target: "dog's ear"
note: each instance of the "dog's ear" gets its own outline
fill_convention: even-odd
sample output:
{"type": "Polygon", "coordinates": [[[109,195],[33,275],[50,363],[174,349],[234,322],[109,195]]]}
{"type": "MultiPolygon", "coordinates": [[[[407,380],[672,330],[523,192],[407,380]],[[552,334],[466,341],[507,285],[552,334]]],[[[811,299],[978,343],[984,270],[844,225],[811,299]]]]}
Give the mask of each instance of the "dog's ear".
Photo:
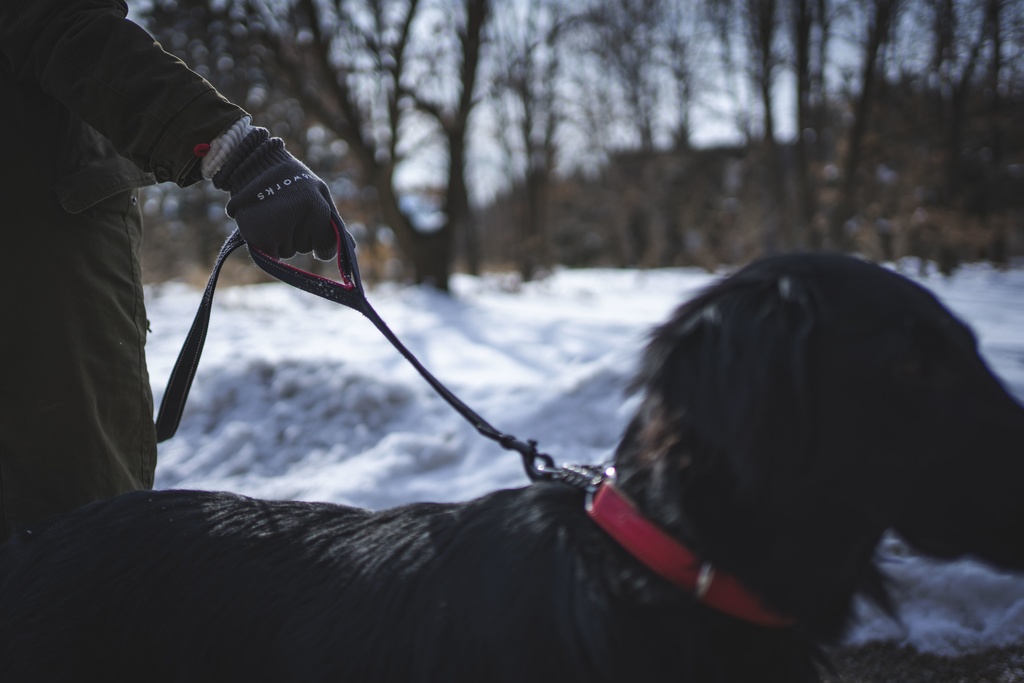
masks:
{"type": "Polygon", "coordinates": [[[711,465],[706,461],[724,456],[736,478],[738,493],[749,495],[764,487],[769,476],[774,480],[788,469],[799,466],[811,438],[809,386],[805,376],[807,343],[815,324],[814,292],[796,275],[760,272],[749,268],[716,285],[678,309],[668,322],[656,329],[644,357],[634,389],[644,395],[632,436],[666,454],[666,449],[658,444],[686,444],[676,452],[695,460],[694,465],[711,465]]]}

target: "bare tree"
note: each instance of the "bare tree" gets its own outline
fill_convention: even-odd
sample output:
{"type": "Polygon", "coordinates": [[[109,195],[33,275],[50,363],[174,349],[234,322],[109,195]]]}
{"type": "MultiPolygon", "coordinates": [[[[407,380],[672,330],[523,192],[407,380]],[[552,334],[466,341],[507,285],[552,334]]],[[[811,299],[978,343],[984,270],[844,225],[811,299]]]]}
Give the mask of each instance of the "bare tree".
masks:
{"type": "Polygon", "coordinates": [[[831,27],[830,0],[788,0],[788,15],[794,72],[796,76],[796,135],[794,145],[794,177],[797,198],[796,209],[793,213],[794,229],[794,242],[798,245],[818,246],[818,237],[812,229],[813,220],[818,210],[817,194],[819,189],[814,170],[821,161],[818,151],[825,131],[823,118],[826,108],[825,69],[831,27]]]}
{"type": "MultiPolygon", "coordinates": [[[[485,30],[491,10],[489,0],[465,0],[461,9],[454,9],[441,4],[433,33],[441,34],[450,26],[455,25],[456,46],[452,52],[458,67],[440,71],[437,66],[445,62],[445,55],[428,50],[423,55],[438,87],[430,90],[409,86],[405,91],[413,100],[417,109],[429,117],[440,132],[447,150],[448,174],[443,209],[448,219],[448,229],[461,236],[465,245],[467,269],[476,275],[480,269],[480,248],[470,205],[466,173],[470,118],[480,99],[477,88],[485,30]],[[458,95],[445,97],[444,93],[454,85],[458,95]]],[[[451,236],[433,241],[429,246],[432,252],[427,256],[433,263],[452,262],[451,236]]],[[[438,281],[442,274],[438,273],[427,279],[438,281]]]]}
{"type": "Polygon", "coordinates": [[[747,143],[754,141],[753,120],[746,85],[744,81],[743,58],[740,53],[744,46],[742,40],[737,38],[746,35],[739,3],[746,0],[704,0],[702,5],[704,21],[709,25],[717,46],[724,93],[730,103],[729,107],[734,117],[737,131],[747,143]]]}
{"type": "Polygon", "coordinates": [[[752,89],[758,94],[761,105],[762,135],[760,144],[762,152],[761,175],[763,217],[762,222],[762,243],[765,250],[770,253],[792,242],[786,187],[786,170],[783,166],[776,135],[774,87],[779,67],[782,63],[780,34],[781,12],[778,0],[743,0],[741,11],[747,42],[749,73],[752,89]]]}
{"type": "Polygon", "coordinates": [[[658,29],[659,43],[659,62],[663,67],[669,91],[674,94],[663,105],[671,114],[665,117],[665,124],[669,131],[673,147],[678,150],[690,149],[693,130],[693,118],[692,113],[699,96],[707,87],[708,78],[702,76],[703,69],[698,66],[706,57],[705,50],[707,42],[700,22],[694,19],[700,15],[698,0],[673,0],[663,3],[660,12],[662,19],[658,29]]]}
{"type": "Polygon", "coordinates": [[[155,2],[154,23],[157,29],[177,23],[180,27],[170,35],[173,44],[181,34],[181,21],[204,37],[188,40],[197,34],[186,32],[180,52],[197,51],[190,63],[231,61],[239,73],[220,74],[214,82],[257,114],[258,121],[270,124],[275,132],[301,144],[307,130],[315,123],[345,143],[350,158],[354,160],[365,185],[371,186],[380,221],[391,229],[413,280],[446,289],[454,258],[453,248],[455,232],[474,235],[466,179],[466,149],[471,115],[477,103],[477,76],[490,0],[319,0],[181,0],[155,2]],[[400,171],[415,157],[419,165],[438,170],[422,180],[423,191],[435,195],[437,206],[433,222],[424,222],[402,199],[398,184],[400,171]]]}
{"type": "Polygon", "coordinates": [[[778,42],[780,16],[778,0],[744,0],[742,9],[750,55],[750,78],[755,89],[759,94],[762,110],[762,140],[768,147],[774,147],[776,140],[773,91],[777,69],[781,61],[778,42]]]}
{"type": "Polygon", "coordinates": [[[928,15],[927,20],[932,30],[932,56],[930,61],[931,71],[937,79],[935,90],[944,123],[946,140],[945,145],[946,186],[944,195],[948,197],[958,196],[962,181],[961,156],[968,104],[981,62],[983,49],[990,39],[997,44],[999,12],[1001,4],[999,0],[986,0],[981,3],[957,3],[952,0],[926,0],[924,7],[928,15]]]}
{"type": "Polygon", "coordinates": [[[664,0],[603,0],[593,4],[585,14],[585,23],[590,45],[589,52],[598,60],[608,77],[620,91],[627,115],[625,124],[636,132],[641,150],[647,152],[654,151],[656,122],[661,88],[658,48],[658,31],[664,15],[664,0]]]}
{"type": "Polygon", "coordinates": [[[843,177],[839,201],[830,220],[830,240],[833,247],[847,247],[849,241],[845,232],[846,222],[854,216],[856,203],[857,174],[860,168],[863,151],[863,143],[880,76],[878,66],[883,47],[890,41],[897,22],[898,13],[903,0],[856,0],[863,13],[864,28],[863,32],[860,75],[860,91],[853,104],[853,121],[847,132],[846,155],[843,167],[843,177]]]}
{"type": "MultiPolygon", "coordinates": [[[[483,30],[488,10],[487,0],[467,0],[459,12],[446,5],[427,7],[419,0],[398,1],[372,0],[361,2],[299,0],[291,22],[285,21],[286,28],[272,33],[276,54],[283,67],[293,69],[296,89],[309,110],[317,112],[326,125],[350,146],[371,185],[375,188],[383,219],[394,231],[400,250],[412,266],[413,281],[447,289],[453,259],[453,237],[457,229],[472,231],[465,175],[465,148],[469,118],[476,103],[475,90],[483,30]],[[400,201],[395,172],[411,151],[433,144],[447,157],[447,177],[438,183],[443,196],[443,222],[439,225],[419,226],[400,201]],[[432,9],[433,23],[419,52],[414,23],[432,9]],[[451,52],[437,54],[446,41],[436,39],[448,24],[459,22],[451,52]],[[311,38],[286,30],[296,25],[309,27],[311,38]]],[[[268,22],[281,11],[268,5],[258,6],[268,22]]]]}
{"type": "Polygon", "coordinates": [[[1002,97],[1001,93],[1003,80],[1006,36],[1005,18],[1008,13],[1006,5],[1011,4],[1005,0],[986,0],[987,16],[991,41],[986,82],[985,86],[988,94],[988,115],[990,134],[990,146],[993,151],[993,163],[998,166],[1002,163],[1003,146],[1002,142],[1003,134],[1000,118],[1002,97]]]}
{"type": "Polygon", "coordinates": [[[537,269],[550,267],[552,258],[547,229],[547,187],[556,162],[556,132],[563,117],[559,109],[558,85],[562,47],[559,43],[567,22],[564,4],[551,0],[526,0],[522,3],[508,4],[494,22],[493,77],[491,103],[495,112],[498,133],[506,158],[507,173],[515,191],[521,194],[522,216],[518,222],[520,229],[515,257],[523,280],[531,280],[537,269]]]}

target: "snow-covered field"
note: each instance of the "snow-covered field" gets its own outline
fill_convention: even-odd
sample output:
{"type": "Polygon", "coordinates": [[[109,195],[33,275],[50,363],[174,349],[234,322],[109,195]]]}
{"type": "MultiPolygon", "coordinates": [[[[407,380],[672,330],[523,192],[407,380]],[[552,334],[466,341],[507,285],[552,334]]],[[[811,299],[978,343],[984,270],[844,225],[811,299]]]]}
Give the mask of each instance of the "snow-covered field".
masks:
{"type": "MultiPolygon", "coordinates": [[[[222,489],[260,497],[329,501],[378,508],[419,500],[464,500],[493,489],[526,484],[518,457],[485,439],[443,402],[360,314],[279,284],[219,290],[206,349],[178,435],[161,446],[156,486],[222,489]]],[[[594,270],[560,271],[546,280],[520,287],[505,277],[455,277],[451,299],[421,288],[379,287],[368,293],[372,304],[405,343],[457,395],[499,429],[523,439],[533,438],[559,462],[598,462],[609,458],[631,409],[622,392],[649,328],[715,277],[701,271],[678,269],[649,271],[594,270]]],[[[852,642],[881,638],[906,642],[926,651],[953,654],[990,646],[1024,642],[1024,578],[1002,574],[970,561],[937,563],[907,554],[897,540],[889,540],[880,553],[901,604],[902,624],[866,609],[852,642]]],[[[971,266],[947,280],[937,275],[920,280],[976,329],[986,358],[1017,398],[1024,400],[1024,268],[1000,273],[984,266],[971,266]]],[[[157,402],[198,304],[201,293],[173,282],[149,289],[150,369],[157,402]]]]}

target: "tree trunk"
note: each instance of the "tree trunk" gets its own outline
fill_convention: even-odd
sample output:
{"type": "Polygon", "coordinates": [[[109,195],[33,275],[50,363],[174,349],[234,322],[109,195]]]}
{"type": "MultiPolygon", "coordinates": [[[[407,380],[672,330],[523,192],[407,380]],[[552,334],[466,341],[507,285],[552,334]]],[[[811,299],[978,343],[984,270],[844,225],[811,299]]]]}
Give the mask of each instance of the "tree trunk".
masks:
{"type": "Polygon", "coordinates": [[[480,261],[479,244],[469,203],[468,190],[465,178],[465,130],[455,132],[449,139],[450,154],[453,160],[450,165],[445,204],[445,212],[448,218],[447,230],[441,230],[451,234],[444,249],[437,245],[429,247],[430,251],[434,252],[433,256],[447,255],[450,264],[453,260],[452,239],[456,235],[461,237],[464,250],[466,269],[471,275],[478,275],[480,271],[480,261]]]}
{"type": "Polygon", "coordinates": [[[808,131],[814,131],[816,138],[815,124],[812,119],[811,34],[814,21],[812,0],[794,0],[792,16],[797,84],[796,97],[797,128],[795,142],[795,162],[794,174],[797,196],[796,208],[793,218],[793,246],[802,247],[810,243],[811,222],[815,212],[815,189],[811,175],[811,170],[808,131]]]}
{"type": "Polygon", "coordinates": [[[785,172],[775,134],[774,101],[773,92],[776,56],[775,51],[775,39],[777,28],[777,0],[749,0],[747,7],[750,42],[754,58],[753,69],[755,83],[762,105],[764,129],[762,143],[762,178],[761,182],[763,199],[762,246],[765,253],[771,254],[788,247],[792,241],[788,216],[785,172]]]}
{"type": "Polygon", "coordinates": [[[466,24],[460,36],[461,62],[459,77],[460,93],[454,112],[446,114],[436,107],[427,107],[425,111],[435,117],[444,132],[449,152],[449,170],[444,210],[448,220],[437,234],[419,236],[419,247],[425,252],[414,257],[417,282],[429,282],[443,291],[447,291],[447,284],[454,258],[453,233],[459,232],[466,250],[466,265],[470,273],[478,274],[480,269],[479,248],[465,179],[466,149],[469,118],[476,103],[475,92],[485,25],[490,11],[489,0],[465,0],[466,24]],[[445,264],[425,262],[437,258],[446,258],[445,264]]]}
{"type": "Polygon", "coordinates": [[[520,247],[521,256],[519,266],[520,274],[524,282],[532,280],[541,266],[548,265],[546,231],[546,190],[548,182],[546,171],[532,167],[527,169],[524,185],[525,213],[522,228],[522,239],[520,247]]]}
{"type": "Polygon", "coordinates": [[[448,292],[453,252],[452,245],[452,230],[439,230],[431,233],[417,233],[415,251],[413,259],[414,276],[416,284],[424,284],[434,287],[443,292],[448,292]]]}
{"type": "Polygon", "coordinates": [[[887,42],[900,0],[871,0],[872,14],[870,18],[862,65],[861,93],[855,104],[854,121],[849,131],[840,200],[830,220],[830,238],[832,247],[845,250],[853,246],[845,231],[845,225],[855,214],[855,195],[857,184],[857,177],[863,152],[862,146],[875,93],[878,77],[876,69],[882,46],[887,42]]]}

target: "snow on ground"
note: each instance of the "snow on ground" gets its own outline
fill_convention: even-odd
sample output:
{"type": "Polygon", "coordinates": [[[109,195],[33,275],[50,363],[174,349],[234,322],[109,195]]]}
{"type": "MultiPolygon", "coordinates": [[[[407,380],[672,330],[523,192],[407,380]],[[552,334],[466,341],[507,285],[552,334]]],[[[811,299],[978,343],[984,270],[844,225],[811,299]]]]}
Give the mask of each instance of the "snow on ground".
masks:
{"type": "MultiPolygon", "coordinates": [[[[218,291],[207,345],[178,434],[161,446],[156,486],[222,489],[260,497],[327,501],[378,508],[419,500],[464,500],[497,488],[526,484],[518,457],[483,438],[442,400],[360,314],[279,284],[226,288],[218,291]]],[[[500,430],[522,439],[533,438],[559,462],[598,462],[609,459],[632,407],[623,392],[649,328],[666,317],[676,305],[715,279],[696,269],[560,271],[546,280],[519,287],[504,277],[455,277],[452,298],[419,288],[379,287],[369,293],[370,301],[414,354],[465,402],[500,430]]],[[[1002,574],[970,561],[939,563],[911,555],[893,538],[882,545],[881,561],[894,580],[902,614],[899,624],[867,607],[850,640],[895,639],[935,653],[955,653],[1024,641],[1024,578],[1002,574]]],[[[965,268],[949,279],[934,274],[920,281],[974,327],[989,363],[1018,398],[1024,400],[1024,268],[1001,272],[980,265],[965,268]]],[[[148,348],[151,375],[157,402],[199,302],[200,292],[170,282],[148,290],[152,331],[148,348]]]]}

